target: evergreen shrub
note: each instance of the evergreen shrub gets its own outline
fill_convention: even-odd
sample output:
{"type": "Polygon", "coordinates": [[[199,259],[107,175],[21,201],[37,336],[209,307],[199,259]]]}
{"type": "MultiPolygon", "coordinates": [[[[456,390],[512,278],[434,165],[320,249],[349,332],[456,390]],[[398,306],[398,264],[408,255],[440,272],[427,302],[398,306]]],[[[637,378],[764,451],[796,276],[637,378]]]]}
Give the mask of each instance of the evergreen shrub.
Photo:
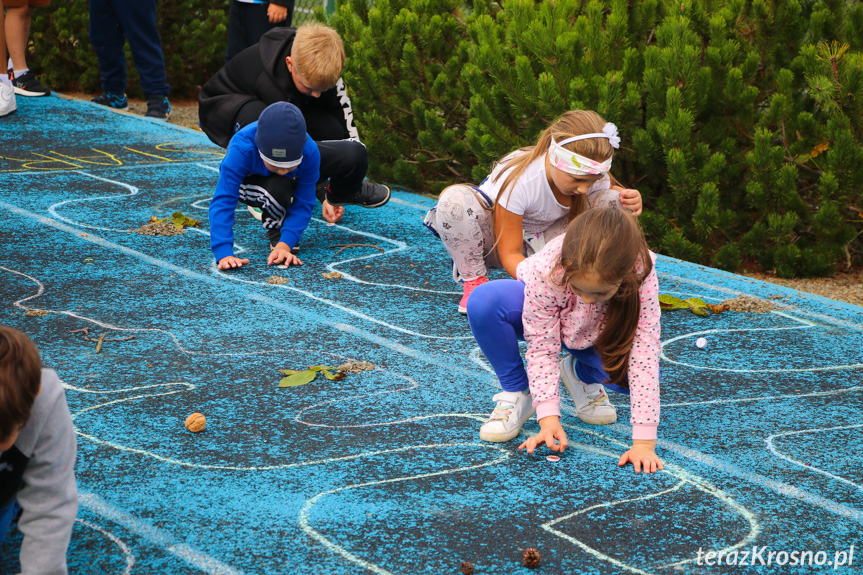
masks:
{"type": "Polygon", "coordinates": [[[475,0],[469,5],[453,0],[345,0],[331,22],[343,35],[349,55],[345,75],[362,134],[373,159],[372,175],[427,192],[437,192],[450,183],[482,180],[495,160],[517,147],[534,144],[540,132],[564,110],[590,108],[618,126],[623,140],[612,172],[623,184],[641,190],[646,207],[642,222],[654,249],[668,255],[731,270],[760,268],[784,276],[827,274],[862,262],[863,208],[863,3],[850,0],[542,0],[475,0]]]}

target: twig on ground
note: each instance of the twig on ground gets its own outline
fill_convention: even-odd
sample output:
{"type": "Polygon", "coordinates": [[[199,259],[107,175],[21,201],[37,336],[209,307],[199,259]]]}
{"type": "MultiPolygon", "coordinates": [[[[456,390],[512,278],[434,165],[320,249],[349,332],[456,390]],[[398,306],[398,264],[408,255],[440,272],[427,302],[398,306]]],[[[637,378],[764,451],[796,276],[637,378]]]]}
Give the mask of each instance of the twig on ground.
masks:
{"type": "Polygon", "coordinates": [[[367,247],[377,249],[382,252],[386,251],[381,247],[376,245],[370,244],[354,243],[349,244],[335,244],[330,246],[330,248],[339,247],[341,248],[333,255],[337,255],[346,249],[350,248],[367,247]]]}
{"type": "Polygon", "coordinates": [[[98,354],[101,350],[102,346],[106,336],[105,332],[103,332],[100,336],[98,341],[97,344],[95,351],[98,354]]]}

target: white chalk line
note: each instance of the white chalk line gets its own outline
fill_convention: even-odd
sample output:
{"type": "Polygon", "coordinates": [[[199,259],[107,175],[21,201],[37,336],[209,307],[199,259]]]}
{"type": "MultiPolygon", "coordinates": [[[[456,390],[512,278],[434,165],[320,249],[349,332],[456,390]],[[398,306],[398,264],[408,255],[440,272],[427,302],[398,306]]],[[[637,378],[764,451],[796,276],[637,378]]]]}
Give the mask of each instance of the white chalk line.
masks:
{"type": "Polygon", "coordinates": [[[393,573],[379,566],[364,560],[350,552],[346,548],[335,543],[310,526],[310,511],[323,497],[343,491],[355,489],[437,477],[474,470],[498,464],[510,459],[513,455],[502,447],[492,444],[461,443],[457,444],[447,444],[437,444],[417,447],[411,446],[400,449],[403,450],[425,448],[445,448],[449,450],[455,445],[466,447],[477,447],[486,450],[495,450],[503,454],[497,459],[484,463],[417,475],[400,477],[348,485],[319,493],[307,500],[300,511],[298,519],[301,529],[327,549],[340,556],[344,559],[378,575],[394,575],[393,573]]]}
{"type": "Polygon", "coordinates": [[[786,432],[770,435],[765,440],[766,446],[771,453],[781,459],[797,465],[806,470],[815,472],[851,486],[859,490],[863,490],[863,485],[856,483],[845,478],[828,472],[818,467],[807,465],[803,462],[780,452],[774,445],[774,439],[795,435],[811,434],[839,430],[863,428],[863,424],[850,425],[833,427],[815,428],[786,432]]]}
{"type": "Polygon", "coordinates": [[[126,567],[124,571],[124,575],[130,575],[135,562],[134,556],[128,546],[123,541],[113,534],[102,528],[92,523],[76,517],[76,522],[100,533],[112,541],[123,552],[125,559],[126,567]]]}
{"type": "MultiPolygon", "coordinates": [[[[72,234],[85,241],[132,256],[140,260],[184,276],[222,287],[226,284],[213,277],[185,268],[120,245],[91,234],[81,237],[76,229],[59,222],[32,213],[0,201],[0,207],[31,218],[50,226],[72,234]]],[[[277,308],[288,311],[293,314],[307,317],[318,323],[341,329],[346,324],[333,322],[317,314],[305,311],[268,298],[244,292],[245,296],[253,300],[264,301],[277,308]]],[[[268,287],[279,287],[291,289],[351,315],[387,327],[391,324],[377,320],[334,302],[315,296],[309,292],[286,286],[272,286],[268,287]]],[[[409,349],[387,338],[373,336],[365,330],[355,330],[354,333],[366,339],[371,339],[388,347],[397,346],[399,350],[409,349]]],[[[469,339],[473,336],[448,337],[444,336],[431,336],[407,330],[407,334],[434,339],[469,339]]],[[[414,352],[415,357],[424,357],[418,352],[414,352]]],[[[218,271],[214,263],[210,269],[218,271]]],[[[402,327],[394,331],[404,331],[402,327]]]]}
{"type": "MultiPolygon", "coordinates": [[[[826,315],[775,301],[770,301],[773,305],[784,310],[809,317],[814,318],[823,323],[841,327],[845,327],[857,331],[863,331],[863,324],[850,322],[836,317],[826,315]]],[[[707,289],[736,296],[743,296],[758,299],[765,299],[760,296],[733,289],[673,275],[662,271],[659,275],[663,278],[667,278],[676,281],[686,283],[707,289]]],[[[783,287],[776,285],[777,290],[783,287]]],[[[813,294],[809,294],[815,297],[820,297],[813,294]]],[[[759,285],[765,283],[758,281],[759,285]]],[[[843,302],[834,302],[838,304],[843,302]]],[[[844,304],[849,306],[852,304],[844,304]]]]}
{"type": "Polygon", "coordinates": [[[78,498],[81,505],[96,514],[127,529],[151,544],[166,550],[186,563],[211,575],[242,575],[242,572],[184,543],[177,542],[173,536],[115,507],[93,493],[81,492],[78,498]]]}
{"type": "MultiPolygon", "coordinates": [[[[803,326],[755,328],[722,328],[703,330],[695,332],[691,332],[677,336],[662,342],[660,357],[669,363],[698,370],[717,371],[732,373],[801,373],[848,370],[863,368],[863,363],[802,368],[762,369],[740,369],[725,367],[716,367],[696,364],[675,360],[666,355],[665,350],[668,345],[684,339],[690,339],[694,337],[715,334],[727,334],[741,332],[781,331],[804,329],[818,327],[816,323],[779,311],[771,311],[771,313],[799,322],[803,326]]],[[[776,359],[776,354],[771,358],[776,359]]]]}
{"type": "Polygon", "coordinates": [[[139,188],[125,183],[100,177],[80,170],[73,170],[73,173],[77,173],[84,176],[120,186],[127,189],[130,193],[126,194],[107,196],[101,196],[89,198],[77,198],[56,203],[49,207],[48,211],[51,215],[60,220],[72,225],[87,229],[116,232],[129,232],[125,229],[109,228],[84,224],[61,216],[57,211],[62,206],[73,203],[90,202],[100,200],[110,200],[125,197],[130,197],[139,194],[139,188]]]}
{"type": "MultiPolygon", "coordinates": [[[[820,508],[825,511],[863,524],[863,511],[853,508],[821,496],[810,493],[794,485],[768,478],[762,475],[743,470],[728,462],[687,447],[662,439],[657,439],[657,446],[674,452],[696,463],[708,466],[746,481],[756,486],[768,489],[784,497],[788,497],[820,508]]],[[[629,445],[582,426],[573,426],[581,432],[590,434],[619,445],[625,449],[629,449],[629,445]]],[[[603,426],[607,429],[623,436],[631,436],[632,431],[631,427],[619,423],[603,426]]]]}

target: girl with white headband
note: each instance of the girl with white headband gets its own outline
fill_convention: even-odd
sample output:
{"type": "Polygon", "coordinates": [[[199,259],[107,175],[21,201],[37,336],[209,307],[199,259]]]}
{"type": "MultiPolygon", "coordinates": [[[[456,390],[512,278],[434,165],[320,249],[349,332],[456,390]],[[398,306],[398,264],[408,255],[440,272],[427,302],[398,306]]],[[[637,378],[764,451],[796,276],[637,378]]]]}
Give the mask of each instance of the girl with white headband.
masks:
{"type": "MultiPolygon", "coordinates": [[[[535,146],[519,149],[502,158],[493,168],[491,173],[479,186],[463,185],[450,186],[441,193],[438,203],[427,215],[424,222],[443,242],[452,259],[454,280],[463,282],[463,295],[458,307],[459,313],[466,313],[468,298],[476,287],[488,281],[488,269],[502,267],[515,279],[517,265],[528,256],[541,250],[547,242],[563,233],[568,222],[587,209],[616,204],[639,216],[643,204],[638,190],[613,186],[609,172],[614,151],[620,144],[617,128],[592,111],[574,110],[565,113],[544,131],[535,146]]],[[[592,387],[582,405],[576,404],[583,422],[596,424],[613,423],[616,419],[616,410],[607,399],[603,385],[592,387]]]]}

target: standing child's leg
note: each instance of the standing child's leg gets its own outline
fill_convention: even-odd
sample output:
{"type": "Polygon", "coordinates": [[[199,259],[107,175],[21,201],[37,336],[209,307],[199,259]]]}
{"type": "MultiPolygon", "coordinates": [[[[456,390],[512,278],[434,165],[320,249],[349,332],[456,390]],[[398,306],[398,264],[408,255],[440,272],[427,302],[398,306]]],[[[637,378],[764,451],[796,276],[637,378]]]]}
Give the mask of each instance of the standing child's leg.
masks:
{"type": "Polygon", "coordinates": [[[442,192],[435,208],[429,211],[423,223],[440,237],[452,259],[454,280],[464,282],[462,297],[457,310],[463,314],[467,312],[467,302],[474,289],[488,281],[487,252],[494,243],[493,237],[491,204],[469,185],[455,185],[447,188],[442,192]]]}
{"type": "MultiPolygon", "coordinates": [[[[0,118],[17,111],[17,104],[14,89],[10,80],[4,73],[0,79],[0,118]]],[[[0,61],[5,62],[6,57],[5,22],[3,4],[0,2],[0,57],[0,61]]]]}
{"type": "Polygon", "coordinates": [[[601,382],[606,382],[609,378],[601,363],[601,359],[595,349],[593,347],[583,350],[568,350],[570,355],[560,361],[560,376],[562,382],[573,398],[578,418],[587,424],[602,425],[614,423],[617,419],[616,409],[611,403],[605,388],[601,382]]]}
{"type": "Polygon", "coordinates": [[[467,305],[469,324],[478,344],[495,371],[503,391],[493,396],[496,406],[489,419],[480,429],[480,439],[492,442],[502,442],[510,440],[517,436],[523,425],[535,412],[529,390],[528,380],[519,347],[518,339],[523,339],[522,313],[524,298],[524,283],[509,279],[490,282],[480,286],[475,290],[467,305]]]}

